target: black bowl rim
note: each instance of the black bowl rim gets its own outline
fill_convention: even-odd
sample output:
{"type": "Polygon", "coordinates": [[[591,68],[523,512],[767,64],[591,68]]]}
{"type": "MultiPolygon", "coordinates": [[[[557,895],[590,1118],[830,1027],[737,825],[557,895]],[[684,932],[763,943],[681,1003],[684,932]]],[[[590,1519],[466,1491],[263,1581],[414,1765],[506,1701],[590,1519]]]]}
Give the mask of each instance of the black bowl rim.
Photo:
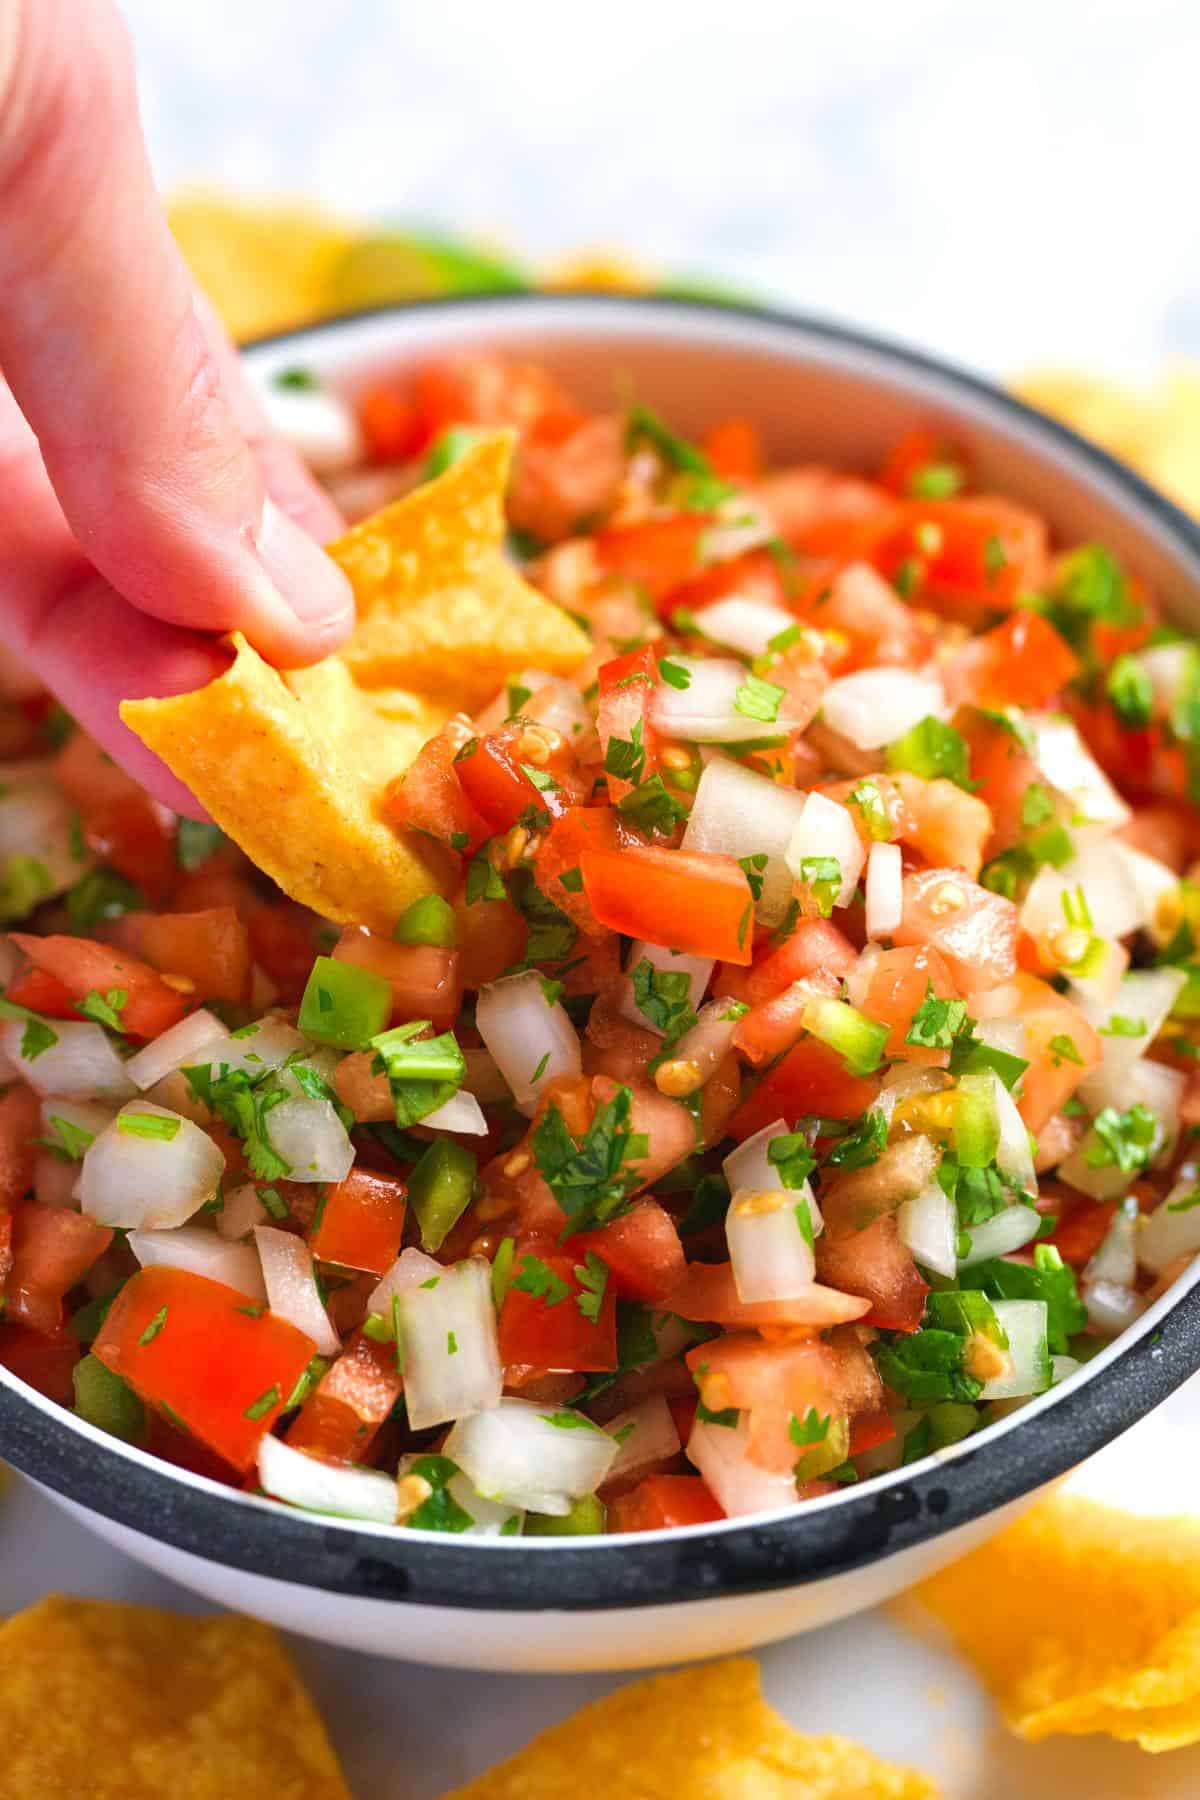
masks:
{"type": "MultiPolygon", "coordinates": [[[[429,1606],[515,1613],[612,1610],[744,1595],[817,1583],[919,1547],[1020,1501],[1093,1454],[1168,1397],[1200,1367],[1200,1279],[1154,1309],[1153,1327],[1136,1328],[1117,1354],[1069,1382],[1057,1393],[944,1455],[781,1515],[682,1530],[580,1540],[467,1540],[323,1521],[186,1474],[84,1426],[0,1367],[0,1450],[16,1468],[82,1509],[206,1562],[343,1595],[429,1606]]],[[[918,350],[843,325],[777,308],[662,296],[554,293],[462,296],[367,309],[257,340],[251,349],[309,340],[361,320],[391,315],[478,313],[566,308],[586,319],[607,313],[707,316],[790,332],[922,374],[1059,444],[1075,465],[1110,483],[1191,560],[1200,583],[1200,528],[1132,470],[1059,423],[983,379],[918,350]]]]}

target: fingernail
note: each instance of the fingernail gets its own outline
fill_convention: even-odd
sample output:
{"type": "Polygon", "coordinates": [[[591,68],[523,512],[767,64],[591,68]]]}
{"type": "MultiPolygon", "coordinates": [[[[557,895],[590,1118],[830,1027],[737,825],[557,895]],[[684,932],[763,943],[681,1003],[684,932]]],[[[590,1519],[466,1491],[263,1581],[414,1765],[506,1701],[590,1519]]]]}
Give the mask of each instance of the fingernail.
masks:
{"type": "Polygon", "coordinates": [[[354,615],[353,593],[343,571],[303,529],[268,497],[265,502],[256,546],[261,563],[294,615],[319,633],[334,638],[347,628],[354,615]]]}

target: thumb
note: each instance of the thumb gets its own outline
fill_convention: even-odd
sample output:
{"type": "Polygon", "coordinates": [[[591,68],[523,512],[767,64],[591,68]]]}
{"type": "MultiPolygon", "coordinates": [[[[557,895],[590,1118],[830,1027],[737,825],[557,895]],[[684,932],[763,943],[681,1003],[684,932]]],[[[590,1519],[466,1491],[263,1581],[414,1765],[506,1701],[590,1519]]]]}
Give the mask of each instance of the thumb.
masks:
{"type": "Polygon", "coordinates": [[[346,579],[297,523],[267,495],[259,465],[247,444],[156,194],[138,124],[132,62],[122,25],[107,0],[6,0],[0,7],[0,263],[6,278],[0,314],[0,365],[37,437],[57,497],[80,545],[113,586],[141,610],[165,621],[216,632],[239,627],[266,657],[286,667],[315,660],[334,648],[351,627],[354,606],[346,579]]]}

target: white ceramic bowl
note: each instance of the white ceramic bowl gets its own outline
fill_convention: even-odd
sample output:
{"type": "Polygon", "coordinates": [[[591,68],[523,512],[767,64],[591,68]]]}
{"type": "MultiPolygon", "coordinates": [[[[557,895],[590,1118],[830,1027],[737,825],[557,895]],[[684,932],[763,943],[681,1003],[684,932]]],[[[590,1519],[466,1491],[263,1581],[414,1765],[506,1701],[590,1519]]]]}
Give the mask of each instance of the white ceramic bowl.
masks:
{"type": "MultiPolygon", "coordinates": [[[[841,1617],[891,1595],[982,1541],[1053,1480],[1138,1420],[1200,1366],[1200,1263],[1124,1335],[1063,1384],[954,1448],[885,1477],[772,1515],[709,1526],[608,1538],[481,1541],[328,1520],[289,1510],[181,1471],[83,1424],[0,1368],[0,1452],[76,1516],[121,1549],[210,1598],[319,1639],[388,1656],[454,1666],[559,1672],[648,1666],[748,1648],[841,1617]]],[[[688,432],[733,411],[756,419],[775,455],[871,468],[913,422],[937,422],[966,447],[984,482],[1037,506],[1067,542],[1099,538],[1153,585],[1180,619],[1200,618],[1200,531],[1126,468],[1008,396],[922,355],[826,325],[757,310],[610,296],[524,296],[435,302],[334,322],[265,342],[248,353],[262,375],[301,365],[343,390],[465,347],[489,346],[546,364],[585,402],[604,404],[634,392],[688,432]]]]}

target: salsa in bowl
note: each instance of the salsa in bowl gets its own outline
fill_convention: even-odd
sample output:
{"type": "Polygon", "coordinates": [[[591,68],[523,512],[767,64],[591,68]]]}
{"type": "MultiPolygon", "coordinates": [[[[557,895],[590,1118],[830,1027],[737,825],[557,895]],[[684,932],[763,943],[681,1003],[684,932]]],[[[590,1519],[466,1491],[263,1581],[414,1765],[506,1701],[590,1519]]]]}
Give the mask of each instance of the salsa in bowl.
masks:
{"type": "MultiPolygon", "coordinates": [[[[580,374],[471,346],[322,374],[319,331],[266,371],[267,391],[351,515],[445,478],[505,427],[517,430],[508,556],[586,635],[585,656],[567,673],[520,663],[469,716],[451,716],[388,785],[383,816],[437,845],[454,877],[381,930],[329,925],[273,890],[234,845],[163,814],[45,704],[25,706],[5,805],[26,809],[8,872],[10,943],[4,1006],[12,1233],[1,1356],[15,1374],[207,1491],[272,1498],[282,1544],[311,1516],[361,1525],[375,1547],[543,1539],[695,1532],[714,1542],[759,1515],[791,1535],[852,1500],[910,1492],[933,1454],[977,1514],[1018,1491],[1001,1479],[983,1502],[971,1460],[1021,1429],[1014,1407],[1042,1423],[1116,1373],[1111,1343],[1156,1318],[1200,1241],[1189,1147],[1193,1110],[1191,709],[1195,652],[1159,608],[1179,598],[1124,525],[1089,536],[1058,496],[1049,525],[1020,483],[997,493],[996,454],[940,392],[907,403],[870,455],[798,456],[727,388],[675,424],[671,382],[598,405],[599,344],[580,374]]],[[[1066,1430],[1027,1488],[1094,1448],[1066,1430]]],[[[698,333],[735,328],[684,307],[698,333]]]]}

